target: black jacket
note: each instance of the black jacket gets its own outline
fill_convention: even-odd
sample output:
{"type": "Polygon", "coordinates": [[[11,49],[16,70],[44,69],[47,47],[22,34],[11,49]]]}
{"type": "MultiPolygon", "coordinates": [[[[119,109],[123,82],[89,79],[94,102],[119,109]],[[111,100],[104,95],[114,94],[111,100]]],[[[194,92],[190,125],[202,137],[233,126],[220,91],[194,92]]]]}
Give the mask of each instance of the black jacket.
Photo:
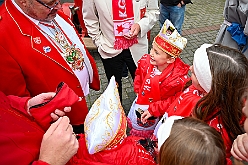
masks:
{"type": "MultiPolygon", "coordinates": [[[[182,0],[160,0],[160,3],[164,5],[165,6],[174,6],[178,5],[181,1],[182,0]]],[[[192,3],[191,0],[183,0],[184,2],[184,4],[192,3]]]]}

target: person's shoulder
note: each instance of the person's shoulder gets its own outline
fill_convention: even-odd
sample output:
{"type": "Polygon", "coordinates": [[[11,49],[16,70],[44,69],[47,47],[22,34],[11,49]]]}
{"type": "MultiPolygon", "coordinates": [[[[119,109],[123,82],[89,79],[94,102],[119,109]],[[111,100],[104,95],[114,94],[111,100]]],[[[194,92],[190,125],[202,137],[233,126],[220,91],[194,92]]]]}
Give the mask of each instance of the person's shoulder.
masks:
{"type": "Polygon", "coordinates": [[[67,19],[71,20],[72,19],[61,10],[58,10],[57,15],[65,20],[69,20],[67,19]]]}
{"type": "Polygon", "coordinates": [[[145,54],[141,57],[141,59],[138,61],[138,64],[139,66],[144,66],[145,64],[147,64],[147,63],[150,64],[149,60],[150,61],[150,54],[145,54]],[[148,62],[149,62],[149,63],[148,62]]]}
{"type": "Polygon", "coordinates": [[[190,95],[195,95],[196,96],[203,97],[202,94],[203,93],[196,88],[195,87],[193,84],[191,85],[182,92],[185,93],[186,95],[186,93],[190,95]]]}
{"type": "Polygon", "coordinates": [[[144,54],[139,61],[143,61],[147,59],[148,58],[150,58],[150,54],[144,54]]]}
{"type": "Polygon", "coordinates": [[[174,63],[175,63],[175,68],[178,68],[180,70],[189,70],[189,68],[190,66],[184,62],[181,58],[178,57],[178,59],[177,57],[174,63]]]}
{"type": "Polygon", "coordinates": [[[4,4],[3,3],[0,7],[0,28],[2,26],[3,28],[3,24],[6,24],[6,19],[8,16],[7,17],[8,13],[4,4]]]}

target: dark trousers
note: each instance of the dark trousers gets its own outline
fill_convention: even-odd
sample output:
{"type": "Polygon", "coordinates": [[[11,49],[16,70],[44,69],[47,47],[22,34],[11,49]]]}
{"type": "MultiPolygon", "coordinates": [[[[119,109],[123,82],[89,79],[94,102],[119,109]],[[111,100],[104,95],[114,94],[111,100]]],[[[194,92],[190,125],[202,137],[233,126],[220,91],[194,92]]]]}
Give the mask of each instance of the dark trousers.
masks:
{"type": "Polygon", "coordinates": [[[123,70],[122,77],[127,77],[128,75],[128,69],[126,63],[124,63],[123,70]]]}
{"type": "Polygon", "coordinates": [[[101,58],[105,71],[106,76],[109,82],[110,80],[110,79],[114,74],[115,78],[115,79],[118,84],[118,89],[121,102],[122,100],[122,75],[124,63],[126,63],[126,64],[131,75],[133,80],[134,80],[136,68],[137,68],[133,60],[131,53],[129,49],[126,49],[121,52],[121,53],[114,57],[105,59],[101,58]]]}

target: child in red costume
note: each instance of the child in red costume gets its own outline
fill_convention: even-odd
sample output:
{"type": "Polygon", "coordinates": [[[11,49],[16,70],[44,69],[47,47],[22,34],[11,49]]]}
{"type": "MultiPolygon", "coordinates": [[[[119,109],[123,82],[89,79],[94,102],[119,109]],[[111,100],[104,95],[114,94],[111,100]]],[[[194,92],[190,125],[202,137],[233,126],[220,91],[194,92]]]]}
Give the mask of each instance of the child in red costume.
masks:
{"type": "Polygon", "coordinates": [[[120,101],[118,92],[116,84],[114,77],[112,77],[108,86],[104,93],[98,98],[92,106],[86,118],[84,126],[85,126],[85,136],[81,135],[79,142],[80,147],[77,154],[71,160],[72,163],[76,165],[131,165],[156,165],[156,164],[151,156],[139,142],[140,138],[132,136],[126,137],[126,117],[120,101]]]}
{"type": "Polygon", "coordinates": [[[173,115],[186,117],[191,115],[193,109],[198,101],[210,91],[211,87],[211,81],[212,79],[211,72],[209,64],[209,60],[207,56],[206,57],[206,53],[205,49],[210,46],[212,45],[209,44],[203,44],[200,48],[195,51],[194,57],[193,64],[190,68],[191,72],[191,77],[192,85],[185,89],[182,93],[170,106],[166,111],[167,115],[169,116],[173,116],[173,115]]]}
{"type": "MultiPolygon", "coordinates": [[[[248,85],[248,63],[247,59],[241,52],[231,48],[218,45],[214,45],[206,48],[202,47],[198,49],[202,49],[202,53],[208,57],[211,74],[211,82],[210,91],[203,98],[199,100],[193,110],[192,115],[193,116],[207,123],[221,133],[226,147],[227,158],[231,157],[230,151],[233,142],[237,136],[243,133],[243,123],[244,117],[242,113],[242,109],[243,105],[242,97],[248,85]]],[[[198,77],[199,83],[201,81],[198,77]]]]}
{"type": "Polygon", "coordinates": [[[175,98],[181,94],[183,86],[189,79],[187,75],[188,74],[189,66],[183,62],[180,58],[178,58],[183,49],[186,45],[187,41],[185,38],[181,37],[173,25],[169,20],[166,20],[160,32],[154,39],[153,46],[151,50],[150,54],[146,54],[139,60],[134,82],[134,90],[137,96],[132,105],[128,115],[128,126],[131,128],[130,135],[133,135],[148,138],[152,135],[154,129],[159,119],[164,113],[164,112],[175,99],[175,98]],[[146,115],[150,115],[154,117],[149,118],[144,125],[141,121],[141,114],[146,115]]]}

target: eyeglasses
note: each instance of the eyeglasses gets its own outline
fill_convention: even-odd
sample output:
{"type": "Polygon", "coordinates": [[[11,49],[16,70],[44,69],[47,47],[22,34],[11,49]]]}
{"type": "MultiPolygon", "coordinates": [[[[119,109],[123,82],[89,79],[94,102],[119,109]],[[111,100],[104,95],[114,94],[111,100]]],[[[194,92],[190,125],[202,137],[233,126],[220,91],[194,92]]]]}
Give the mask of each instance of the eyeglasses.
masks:
{"type": "Polygon", "coordinates": [[[53,6],[49,6],[43,2],[39,0],[36,0],[37,2],[51,10],[53,10],[60,2],[60,0],[56,2],[53,6]]]}

